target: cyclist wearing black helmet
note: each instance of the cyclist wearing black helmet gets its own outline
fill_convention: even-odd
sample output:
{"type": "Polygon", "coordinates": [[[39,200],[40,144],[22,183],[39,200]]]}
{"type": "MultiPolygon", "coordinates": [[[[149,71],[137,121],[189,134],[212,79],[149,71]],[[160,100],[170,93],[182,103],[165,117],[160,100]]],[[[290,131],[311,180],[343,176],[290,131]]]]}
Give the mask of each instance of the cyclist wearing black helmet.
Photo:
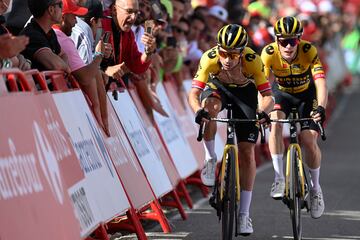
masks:
{"type": "MultiPolygon", "coordinates": [[[[300,21],[293,17],[283,17],[276,22],[274,26],[276,41],[264,47],[262,51],[261,57],[265,67],[265,75],[269,78],[271,73],[274,77],[274,82],[272,85],[272,89],[275,96],[275,105],[271,117],[275,119],[282,119],[287,117],[292,107],[302,107],[299,111],[301,117],[305,118],[312,116],[315,121],[322,122],[325,120],[325,110],[327,102],[327,89],[323,67],[318,56],[316,48],[309,42],[301,40],[303,29],[300,21]]],[[[317,143],[318,131],[317,125],[313,121],[301,122],[301,132],[300,137],[302,146],[305,152],[306,161],[309,168],[313,184],[310,194],[311,206],[311,216],[318,219],[322,214],[324,210],[324,202],[319,180],[321,153],[317,143]]],[[[284,196],[285,182],[284,184],[283,161],[284,144],[282,138],[282,125],[277,123],[273,123],[269,140],[269,146],[275,172],[275,180],[272,186],[270,195],[275,199],[280,199],[284,196]]]]}
{"type": "MultiPolygon", "coordinates": [[[[246,47],[248,40],[248,35],[242,26],[234,24],[230,24],[221,28],[217,35],[217,46],[213,47],[203,54],[196,74],[193,79],[192,86],[189,96],[189,102],[192,108],[196,113],[195,121],[199,124],[203,121],[210,117],[216,117],[228,101],[232,102],[234,107],[234,118],[240,118],[247,119],[249,115],[255,118],[257,112],[262,123],[268,120],[268,113],[273,109],[273,99],[270,85],[264,75],[264,69],[260,57],[251,49],[246,47]],[[219,92],[211,81],[212,77],[216,78],[224,87],[244,103],[249,106],[249,112],[240,108],[230,99],[220,91],[219,92]],[[258,104],[258,93],[260,92],[262,96],[258,104]]],[[[253,232],[249,211],[256,171],[255,155],[254,150],[258,135],[258,127],[256,123],[245,123],[236,128],[236,134],[240,156],[241,196],[240,206],[238,215],[239,219],[238,224],[238,228],[241,235],[247,235],[253,232]]],[[[204,136],[205,160],[205,166],[201,173],[201,178],[204,184],[208,186],[213,186],[215,179],[215,169],[217,158],[214,148],[214,140],[217,128],[215,122],[209,121],[206,126],[204,136]]]]}

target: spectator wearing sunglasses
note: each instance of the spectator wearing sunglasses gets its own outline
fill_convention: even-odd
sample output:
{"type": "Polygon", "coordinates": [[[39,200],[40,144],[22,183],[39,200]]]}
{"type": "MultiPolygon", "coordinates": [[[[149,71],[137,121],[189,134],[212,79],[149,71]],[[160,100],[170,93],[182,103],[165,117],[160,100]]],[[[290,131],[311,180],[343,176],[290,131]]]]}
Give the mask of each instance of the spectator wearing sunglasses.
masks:
{"type": "MultiPolygon", "coordinates": [[[[273,111],[270,116],[275,119],[282,119],[287,118],[292,107],[300,107],[299,112],[300,116],[306,118],[312,117],[315,121],[302,122],[301,125],[300,142],[305,151],[306,161],[309,168],[313,185],[310,190],[311,214],[312,218],[319,218],[322,214],[324,210],[324,202],[321,188],[319,182],[321,156],[321,152],[317,143],[318,131],[320,130],[315,122],[321,122],[325,121],[325,111],[328,95],[324,72],[321,62],[318,56],[317,49],[309,42],[302,40],[303,28],[301,23],[296,17],[283,17],[278,20],[274,26],[276,41],[264,47],[262,51],[261,57],[265,66],[265,75],[269,78],[271,72],[274,78],[272,87],[275,97],[275,106],[273,111]]],[[[284,195],[285,185],[283,169],[283,157],[284,147],[282,135],[282,124],[273,123],[269,141],[269,146],[275,172],[275,178],[269,195],[275,199],[281,199],[284,195]]]]}
{"type": "MultiPolygon", "coordinates": [[[[227,103],[231,103],[235,106],[239,106],[222,91],[218,91],[212,81],[214,78],[239,100],[249,107],[247,108],[234,107],[233,118],[248,119],[258,117],[261,124],[269,121],[268,113],[273,109],[273,99],[270,84],[264,75],[263,69],[263,65],[260,58],[251,48],[247,47],[248,39],[248,35],[242,26],[234,24],[230,24],[221,28],[217,35],[217,45],[204,53],[201,58],[198,70],[192,82],[192,88],[189,94],[189,103],[196,114],[195,122],[199,124],[208,121],[209,117],[217,117],[218,113],[225,107],[227,103]],[[258,102],[258,96],[259,92],[262,96],[258,102]]],[[[239,123],[236,127],[236,136],[239,152],[243,153],[240,159],[241,193],[241,200],[239,204],[238,219],[238,228],[240,235],[248,235],[253,233],[253,229],[249,213],[252,196],[252,192],[256,173],[255,152],[255,146],[258,136],[259,130],[256,122],[250,123],[239,123]]],[[[211,121],[206,124],[204,136],[205,160],[205,165],[201,172],[201,179],[204,184],[208,186],[214,186],[215,180],[215,171],[217,159],[215,148],[216,122],[211,121]]]]}
{"type": "Polygon", "coordinates": [[[60,24],[62,20],[62,10],[63,4],[61,0],[28,0],[28,5],[33,18],[29,24],[21,31],[20,35],[25,35],[29,37],[29,43],[23,52],[22,52],[26,59],[30,59],[32,63],[32,68],[35,68],[41,71],[46,70],[64,70],[67,74],[71,72],[67,62],[67,57],[62,50],[52,27],[55,24],[60,24]]]}

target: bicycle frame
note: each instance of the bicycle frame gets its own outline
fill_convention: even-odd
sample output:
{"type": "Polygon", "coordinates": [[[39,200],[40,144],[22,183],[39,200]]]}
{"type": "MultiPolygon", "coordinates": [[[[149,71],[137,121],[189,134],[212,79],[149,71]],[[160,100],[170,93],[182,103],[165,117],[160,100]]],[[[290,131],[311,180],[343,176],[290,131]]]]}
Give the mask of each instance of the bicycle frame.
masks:
{"type": "MultiPolygon", "coordinates": [[[[290,143],[287,150],[286,174],[285,185],[285,196],[289,196],[290,192],[289,189],[290,177],[291,177],[290,173],[292,164],[297,164],[299,173],[301,192],[300,190],[302,200],[303,199],[305,198],[305,181],[303,165],[301,148],[298,142],[297,133],[297,129],[296,122],[294,121],[290,121],[290,143]],[[291,150],[293,147],[298,154],[297,162],[295,163],[291,163],[291,150]]],[[[297,112],[292,112],[290,120],[298,119],[297,118],[297,112]]]]}
{"type": "MultiPolygon", "coordinates": [[[[236,200],[240,202],[240,184],[239,165],[238,154],[238,150],[235,139],[235,123],[233,122],[228,122],[227,131],[227,139],[223,154],[219,180],[220,180],[220,200],[223,200],[225,179],[226,165],[227,164],[226,159],[228,153],[229,153],[230,149],[233,149],[235,154],[235,168],[236,190],[236,200]]],[[[232,110],[230,106],[227,113],[227,119],[232,119],[232,110]]]]}

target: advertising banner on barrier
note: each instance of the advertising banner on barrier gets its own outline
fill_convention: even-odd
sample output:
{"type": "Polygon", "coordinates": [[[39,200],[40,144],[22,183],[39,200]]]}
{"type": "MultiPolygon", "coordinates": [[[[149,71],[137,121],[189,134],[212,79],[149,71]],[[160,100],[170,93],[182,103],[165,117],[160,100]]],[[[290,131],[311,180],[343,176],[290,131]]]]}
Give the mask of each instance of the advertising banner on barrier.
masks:
{"type": "Polygon", "coordinates": [[[133,90],[129,90],[130,95],[141,117],[142,123],[143,123],[148,137],[153,148],[157,154],[158,158],[162,161],[163,166],[164,166],[171,183],[173,187],[177,186],[180,180],[180,176],[177,170],[175,165],[172,161],[170,156],[167,150],[162,142],[161,137],[155,127],[153,122],[150,118],[145,109],[135,89],[131,89],[133,90]]]}
{"type": "Polygon", "coordinates": [[[202,168],[204,164],[204,159],[205,153],[204,148],[202,144],[196,140],[198,132],[198,130],[195,125],[194,119],[195,117],[187,101],[184,96],[180,96],[176,90],[173,82],[169,81],[165,81],[163,84],[166,90],[166,93],[169,99],[173,109],[176,115],[176,119],[177,119],[182,132],[186,138],[198,163],[199,169],[203,169],[202,168]]]}
{"type": "Polygon", "coordinates": [[[198,164],[184,134],[181,129],[176,114],[173,109],[167,96],[164,86],[160,82],[157,86],[156,91],[165,111],[169,114],[169,117],[165,117],[154,111],[154,117],[166,145],[168,149],[181,178],[184,179],[188,177],[198,170],[198,164]]]}
{"type": "Polygon", "coordinates": [[[73,150],[65,134],[63,126],[59,118],[53,115],[53,110],[44,111],[37,106],[37,97],[27,93],[13,93],[9,95],[0,97],[0,123],[1,127],[0,138],[0,239],[73,239],[80,240],[80,225],[74,213],[74,209],[70,201],[67,188],[83,178],[81,171],[73,150]]]}
{"type": "Polygon", "coordinates": [[[136,154],[142,166],[154,192],[156,197],[160,197],[172,190],[172,186],[166,171],[161,161],[158,157],[150,142],[145,131],[144,125],[133,101],[127,91],[118,94],[118,99],[116,102],[109,92],[108,94],[109,98],[131,143],[136,154]]]}
{"type": "Polygon", "coordinates": [[[90,205],[90,208],[94,210],[95,218],[98,218],[105,222],[109,221],[116,216],[125,212],[129,207],[129,203],[127,198],[109,155],[106,149],[102,135],[81,91],[73,91],[62,93],[56,93],[52,95],[73,145],[83,171],[85,175],[85,183],[84,188],[88,193],[90,198],[94,200],[96,205],[90,205]]]}
{"type": "Polygon", "coordinates": [[[109,123],[110,137],[104,138],[108,151],[114,163],[116,169],[127,193],[135,209],[139,209],[154,199],[155,197],[148,182],[140,164],[124,131],[114,110],[110,101],[108,99],[108,109],[109,123]]]}

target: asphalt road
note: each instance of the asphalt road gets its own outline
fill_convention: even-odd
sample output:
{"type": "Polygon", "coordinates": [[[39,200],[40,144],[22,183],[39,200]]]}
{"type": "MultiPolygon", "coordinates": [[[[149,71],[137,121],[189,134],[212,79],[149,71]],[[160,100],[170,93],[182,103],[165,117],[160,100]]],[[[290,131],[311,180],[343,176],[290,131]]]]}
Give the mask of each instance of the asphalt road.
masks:
{"type": "MultiPolygon", "coordinates": [[[[360,128],[359,124],[360,116],[360,80],[347,89],[338,100],[337,106],[327,127],[327,141],[320,143],[323,154],[320,181],[323,190],[326,208],[323,216],[319,219],[312,219],[309,213],[303,212],[303,240],[339,240],[360,239],[360,128]]],[[[253,193],[253,199],[251,207],[251,215],[255,232],[247,237],[240,237],[236,239],[252,239],[262,240],[269,239],[293,239],[289,209],[280,201],[275,201],[269,197],[270,186],[273,179],[273,172],[271,164],[265,164],[259,168],[253,193]]],[[[150,239],[212,240],[220,239],[220,224],[213,209],[209,207],[207,199],[201,197],[197,190],[196,191],[192,193],[193,199],[196,203],[194,209],[186,209],[189,217],[186,221],[181,220],[178,214],[168,214],[169,220],[173,230],[172,234],[162,234],[160,227],[146,227],[145,229],[150,239]]],[[[119,239],[137,239],[130,235],[119,239]]]]}

